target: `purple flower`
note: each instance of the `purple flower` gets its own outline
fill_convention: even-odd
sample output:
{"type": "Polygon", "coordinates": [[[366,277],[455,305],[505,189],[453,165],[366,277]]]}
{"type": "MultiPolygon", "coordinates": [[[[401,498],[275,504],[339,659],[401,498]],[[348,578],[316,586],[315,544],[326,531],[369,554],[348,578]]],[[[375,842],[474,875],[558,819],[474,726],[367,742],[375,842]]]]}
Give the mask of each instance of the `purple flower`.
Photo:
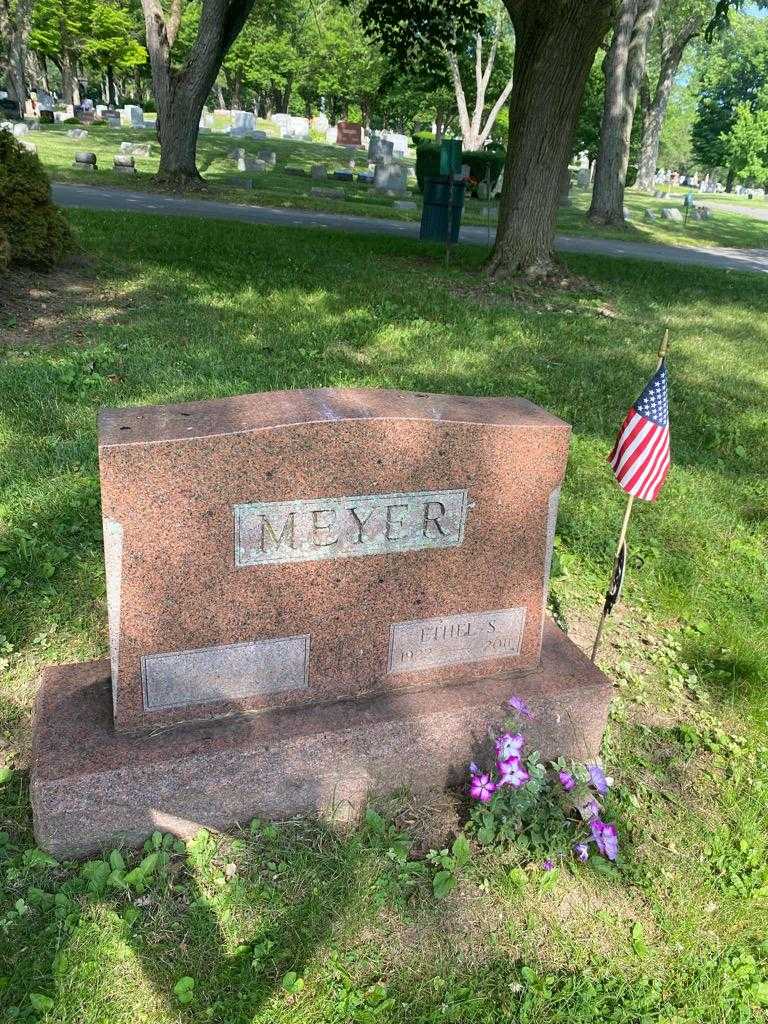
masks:
{"type": "Polygon", "coordinates": [[[508,706],[518,714],[522,719],[533,719],[534,716],[527,704],[522,698],[513,695],[508,701],[508,706]]]}
{"type": "Polygon", "coordinates": [[[524,738],[522,734],[515,734],[505,733],[496,740],[495,746],[498,760],[503,761],[513,757],[520,757],[524,743],[524,738]]]}
{"type": "Polygon", "coordinates": [[[510,785],[517,789],[529,781],[530,776],[524,767],[520,758],[514,756],[504,760],[498,760],[497,765],[500,775],[499,786],[506,785],[510,785]]]}
{"type": "Polygon", "coordinates": [[[472,797],[484,803],[489,803],[496,789],[496,785],[491,779],[490,774],[474,774],[471,781],[470,792],[472,797]]]}
{"type": "Polygon", "coordinates": [[[566,792],[570,791],[575,788],[576,782],[572,774],[566,771],[559,771],[558,776],[559,780],[566,792]]]}
{"type": "Polygon", "coordinates": [[[549,871],[553,870],[555,866],[553,861],[548,858],[543,862],[542,867],[544,871],[549,871]]]}
{"type": "Polygon", "coordinates": [[[617,830],[615,824],[611,823],[605,823],[597,819],[590,823],[590,827],[595,841],[600,852],[603,856],[612,861],[616,859],[618,851],[618,845],[617,830]]]}
{"type": "Polygon", "coordinates": [[[608,783],[601,767],[596,764],[586,766],[590,777],[590,781],[599,794],[603,795],[607,793],[608,789],[608,783]]]}
{"type": "Polygon", "coordinates": [[[580,862],[585,862],[588,860],[589,854],[587,843],[582,842],[574,845],[573,850],[576,857],[580,862]]]}
{"type": "Polygon", "coordinates": [[[469,770],[470,774],[474,775],[479,774],[480,770],[475,762],[471,762],[469,766],[469,770]]]}
{"type": "Polygon", "coordinates": [[[590,798],[584,802],[581,808],[582,813],[589,819],[599,817],[601,810],[600,806],[594,798],[590,798]]]}

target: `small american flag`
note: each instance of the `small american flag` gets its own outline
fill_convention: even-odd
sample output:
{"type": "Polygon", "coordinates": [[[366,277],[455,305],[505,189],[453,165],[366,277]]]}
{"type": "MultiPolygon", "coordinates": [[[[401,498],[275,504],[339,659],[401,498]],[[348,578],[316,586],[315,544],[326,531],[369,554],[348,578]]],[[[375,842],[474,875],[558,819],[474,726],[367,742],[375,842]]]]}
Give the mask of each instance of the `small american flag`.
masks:
{"type": "Polygon", "coordinates": [[[617,481],[624,491],[635,497],[650,501],[656,499],[666,478],[670,463],[670,442],[666,364],[663,359],[660,366],[626,416],[609,459],[617,481]]]}

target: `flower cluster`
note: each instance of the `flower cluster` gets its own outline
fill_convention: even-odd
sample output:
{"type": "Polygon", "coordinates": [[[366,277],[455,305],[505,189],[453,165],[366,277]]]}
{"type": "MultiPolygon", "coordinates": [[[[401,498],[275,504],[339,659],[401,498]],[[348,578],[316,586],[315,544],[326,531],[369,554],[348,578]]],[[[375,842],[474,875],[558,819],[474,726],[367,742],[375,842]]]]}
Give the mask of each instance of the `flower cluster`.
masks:
{"type": "MultiPolygon", "coordinates": [[[[618,838],[616,825],[602,820],[602,810],[599,798],[608,793],[609,781],[598,764],[582,765],[566,764],[561,760],[550,766],[549,782],[557,789],[558,785],[565,799],[558,800],[570,821],[581,821],[590,831],[573,845],[573,854],[581,863],[589,860],[589,843],[594,843],[599,853],[611,861],[616,860],[618,853],[618,838]]],[[[470,766],[470,796],[482,804],[497,806],[493,801],[506,786],[512,790],[522,790],[531,780],[531,771],[538,771],[539,781],[547,775],[536,754],[530,756],[528,765],[523,761],[524,736],[521,731],[510,731],[535,716],[521,697],[514,696],[507,702],[511,712],[510,730],[495,738],[496,772],[484,772],[474,762],[470,766]]],[[[548,858],[544,865],[553,865],[548,858]]]]}

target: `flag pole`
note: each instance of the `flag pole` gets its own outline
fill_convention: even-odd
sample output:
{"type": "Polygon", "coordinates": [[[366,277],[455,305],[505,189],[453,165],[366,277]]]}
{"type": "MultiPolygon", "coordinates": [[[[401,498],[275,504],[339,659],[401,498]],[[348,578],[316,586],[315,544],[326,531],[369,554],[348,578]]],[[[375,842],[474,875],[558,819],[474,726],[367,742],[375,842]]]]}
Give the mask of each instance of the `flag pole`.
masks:
{"type": "MultiPolygon", "coordinates": [[[[602,635],[605,621],[620,593],[626,558],[626,538],[634,501],[634,496],[629,494],[614,558],[614,567],[610,583],[605,598],[591,654],[591,660],[594,664],[602,635]],[[615,585],[616,592],[612,593],[615,585]]],[[[670,331],[666,329],[658,351],[657,373],[660,368],[667,352],[670,331]]]]}

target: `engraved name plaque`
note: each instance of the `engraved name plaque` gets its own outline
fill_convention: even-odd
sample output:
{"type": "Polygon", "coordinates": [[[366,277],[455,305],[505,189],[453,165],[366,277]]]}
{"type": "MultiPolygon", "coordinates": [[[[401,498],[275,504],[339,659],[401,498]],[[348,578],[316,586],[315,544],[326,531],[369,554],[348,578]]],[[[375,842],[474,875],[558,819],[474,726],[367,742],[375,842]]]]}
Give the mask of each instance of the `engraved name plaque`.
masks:
{"type": "Polygon", "coordinates": [[[481,612],[475,612],[393,624],[391,628],[388,671],[392,673],[420,671],[445,666],[511,657],[519,655],[526,611],[523,607],[481,612]]]}
{"type": "Polygon", "coordinates": [[[235,565],[239,567],[381,554],[431,548],[455,547],[462,543],[467,513],[467,492],[463,490],[443,490],[234,505],[235,565]]]}
{"type": "Polygon", "coordinates": [[[147,655],[141,658],[141,667],[145,710],[150,711],[203,703],[220,702],[307,688],[310,636],[304,635],[264,640],[258,640],[191,650],[147,655]]]}

